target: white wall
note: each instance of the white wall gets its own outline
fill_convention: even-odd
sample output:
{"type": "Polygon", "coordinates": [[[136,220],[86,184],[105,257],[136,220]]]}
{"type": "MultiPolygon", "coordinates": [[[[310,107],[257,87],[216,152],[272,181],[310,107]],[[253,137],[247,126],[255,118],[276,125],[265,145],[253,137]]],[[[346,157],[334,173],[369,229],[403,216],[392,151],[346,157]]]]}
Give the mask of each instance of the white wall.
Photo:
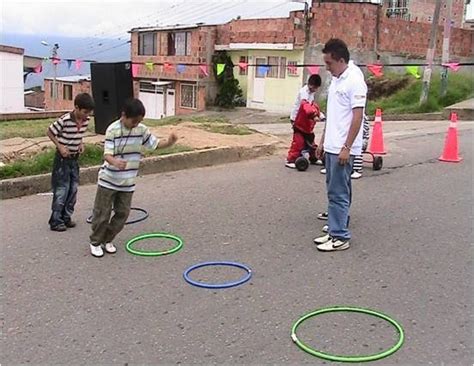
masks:
{"type": "Polygon", "coordinates": [[[0,113],[13,112],[25,112],[24,101],[23,63],[23,55],[21,55],[5,52],[0,52],[0,113]]]}

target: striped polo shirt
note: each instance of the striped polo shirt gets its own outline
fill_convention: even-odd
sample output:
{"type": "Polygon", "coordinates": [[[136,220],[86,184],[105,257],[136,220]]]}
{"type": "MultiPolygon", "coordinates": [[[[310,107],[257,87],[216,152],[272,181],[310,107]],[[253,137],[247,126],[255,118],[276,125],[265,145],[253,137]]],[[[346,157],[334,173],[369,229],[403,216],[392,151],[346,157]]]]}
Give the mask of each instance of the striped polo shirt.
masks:
{"type": "Polygon", "coordinates": [[[152,135],[148,128],[141,123],[131,129],[127,129],[122,123],[120,119],[110,125],[106,131],[104,147],[104,155],[110,155],[128,161],[125,170],[120,170],[114,166],[105,161],[99,171],[98,180],[98,184],[103,187],[114,190],[128,192],[133,192],[135,188],[135,183],[142,155],[143,148],[152,150],[156,149],[158,145],[159,139],[152,135]]]}
{"type": "Polygon", "coordinates": [[[81,144],[89,123],[89,118],[83,122],[79,129],[74,116],[74,112],[70,112],[60,117],[53,123],[49,127],[49,131],[57,138],[58,142],[67,147],[68,150],[72,153],[77,153],[81,144]]]}

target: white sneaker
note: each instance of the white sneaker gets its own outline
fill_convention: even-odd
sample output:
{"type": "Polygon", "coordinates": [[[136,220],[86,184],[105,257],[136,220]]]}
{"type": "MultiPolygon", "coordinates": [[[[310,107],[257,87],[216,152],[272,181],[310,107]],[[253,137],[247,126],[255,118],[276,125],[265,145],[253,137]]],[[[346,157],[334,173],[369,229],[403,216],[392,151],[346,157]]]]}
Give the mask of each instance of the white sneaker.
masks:
{"type": "Polygon", "coordinates": [[[287,162],[286,161],[285,166],[292,169],[296,169],[296,167],[295,163],[287,162]]]}
{"type": "Polygon", "coordinates": [[[328,220],[328,212],[321,212],[317,214],[317,219],[322,220],[328,220]]]}
{"type": "Polygon", "coordinates": [[[318,165],[323,166],[324,164],[324,162],[322,160],[318,159],[317,158],[315,165],[318,165]]]}
{"type": "Polygon", "coordinates": [[[333,238],[328,234],[325,235],[314,239],[314,243],[318,245],[321,245],[328,242],[332,241],[333,238]]]}
{"type": "Polygon", "coordinates": [[[92,255],[96,257],[101,257],[105,254],[104,253],[101,246],[100,245],[96,246],[90,244],[90,250],[92,255]]]}
{"type": "Polygon", "coordinates": [[[317,249],[321,251],[329,252],[330,251],[340,251],[348,249],[350,247],[350,243],[349,240],[346,240],[336,239],[335,238],[331,240],[319,245],[317,245],[317,249]]]}
{"type": "Polygon", "coordinates": [[[326,168],[324,168],[320,170],[321,175],[322,174],[326,174],[326,168]]]}
{"type": "Polygon", "coordinates": [[[322,232],[327,233],[329,232],[329,228],[328,225],[324,225],[322,229],[322,232]]]}
{"type": "Polygon", "coordinates": [[[116,253],[117,249],[116,248],[112,243],[106,243],[105,246],[105,250],[106,252],[111,254],[116,253]]]}
{"type": "Polygon", "coordinates": [[[351,175],[351,179],[358,179],[362,177],[362,174],[356,171],[354,171],[351,175]]]}

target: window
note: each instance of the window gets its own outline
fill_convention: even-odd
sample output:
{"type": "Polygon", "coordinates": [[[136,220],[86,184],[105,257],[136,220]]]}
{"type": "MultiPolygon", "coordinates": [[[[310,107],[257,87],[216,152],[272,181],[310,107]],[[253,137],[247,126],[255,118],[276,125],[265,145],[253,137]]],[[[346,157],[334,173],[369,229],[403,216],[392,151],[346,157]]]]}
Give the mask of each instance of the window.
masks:
{"type": "Polygon", "coordinates": [[[156,33],[152,33],[148,32],[149,33],[139,33],[138,51],[138,55],[157,55],[156,40],[156,33]]]}
{"type": "Polygon", "coordinates": [[[286,57],[275,57],[269,56],[268,59],[268,63],[270,66],[269,71],[267,75],[267,77],[274,78],[285,78],[286,76],[286,57]]]}
{"type": "MultiPolygon", "coordinates": [[[[239,75],[247,75],[248,73],[248,68],[240,68],[239,66],[239,75]]],[[[239,63],[248,63],[248,56],[240,56],[239,61],[239,63]]]]}
{"type": "Polygon", "coordinates": [[[66,100],[72,100],[73,98],[72,99],[73,90],[73,86],[69,84],[64,84],[63,87],[63,99],[66,100]]]}
{"type": "Polygon", "coordinates": [[[185,56],[191,54],[191,32],[177,32],[173,33],[168,33],[168,55],[173,56],[185,56]]]}
{"type": "Polygon", "coordinates": [[[196,103],[197,89],[196,85],[192,84],[181,84],[181,99],[180,103],[181,107],[185,108],[189,108],[196,109],[196,103]]]}
{"type": "Polygon", "coordinates": [[[298,74],[297,61],[288,61],[288,75],[291,76],[298,76],[298,74]]]}

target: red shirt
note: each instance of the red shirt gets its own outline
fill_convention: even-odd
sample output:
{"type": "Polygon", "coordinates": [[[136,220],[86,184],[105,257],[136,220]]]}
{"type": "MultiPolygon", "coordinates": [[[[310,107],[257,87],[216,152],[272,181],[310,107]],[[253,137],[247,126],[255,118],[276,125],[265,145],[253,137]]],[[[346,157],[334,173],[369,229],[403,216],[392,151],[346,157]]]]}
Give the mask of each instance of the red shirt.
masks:
{"type": "Polygon", "coordinates": [[[308,134],[313,133],[314,127],[316,123],[314,119],[315,117],[319,117],[320,111],[319,106],[306,100],[303,100],[300,105],[294,124],[295,127],[302,132],[308,134]]]}

